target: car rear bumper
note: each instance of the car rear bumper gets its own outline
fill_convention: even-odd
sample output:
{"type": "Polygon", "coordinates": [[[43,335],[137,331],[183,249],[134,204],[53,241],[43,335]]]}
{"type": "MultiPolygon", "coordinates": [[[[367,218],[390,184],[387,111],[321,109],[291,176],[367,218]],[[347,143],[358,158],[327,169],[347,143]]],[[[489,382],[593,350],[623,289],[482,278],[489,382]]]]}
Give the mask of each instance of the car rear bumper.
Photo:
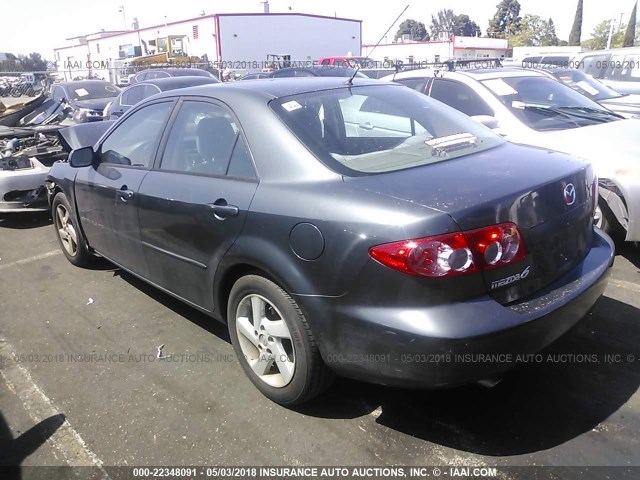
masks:
{"type": "Polygon", "coordinates": [[[594,245],[580,264],[531,299],[504,306],[487,296],[450,304],[410,310],[402,307],[353,303],[348,297],[316,297],[298,296],[297,300],[309,314],[324,359],[328,366],[340,375],[380,384],[421,388],[436,388],[466,384],[497,375],[515,366],[520,356],[538,352],[561,336],[587,315],[604,291],[614,256],[613,244],[607,235],[597,230],[594,234],[594,245]]]}

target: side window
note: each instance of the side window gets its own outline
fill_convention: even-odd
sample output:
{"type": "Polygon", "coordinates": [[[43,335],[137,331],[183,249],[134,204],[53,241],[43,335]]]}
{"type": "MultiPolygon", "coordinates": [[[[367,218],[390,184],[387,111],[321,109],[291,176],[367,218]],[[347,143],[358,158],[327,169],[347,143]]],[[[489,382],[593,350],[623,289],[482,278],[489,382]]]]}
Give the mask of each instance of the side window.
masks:
{"type": "Polygon", "coordinates": [[[640,56],[636,55],[625,55],[624,58],[617,57],[612,57],[612,61],[615,58],[616,63],[615,67],[619,74],[618,79],[621,81],[629,81],[636,82],[640,81],[640,69],[638,68],[640,64],[640,56]]]}
{"type": "Polygon", "coordinates": [[[238,139],[234,148],[233,151],[227,173],[228,176],[247,178],[256,178],[254,167],[247,148],[242,137],[238,136],[238,139]]]}
{"type": "Polygon", "coordinates": [[[157,75],[153,78],[168,78],[170,75],[168,73],[164,72],[155,72],[155,75],[157,75]]]}
{"type": "Polygon", "coordinates": [[[611,80],[620,81],[626,80],[627,73],[625,69],[625,55],[612,55],[609,62],[608,66],[608,70],[604,73],[604,78],[611,80]]]}
{"type": "Polygon", "coordinates": [[[469,116],[482,115],[494,116],[492,109],[481,99],[479,95],[466,85],[454,81],[435,78],[430,93],[431,97],[444,103],[464,113],[469,116]]]}
{"type": "Polygon", "coordinates": [[[142,99],[144,99],[161,92],[159,88],[154,85],[145,85],[143,90],[142,99]]]}
{"type": "Polygon", "coordinates": [[[237,140],[241,140],[239,136],[239,130],[230,114],[220,106],[209,103],[194,101],[185,101],[177,116],[169,136],[160,166],[162,170],[199,173],[209,175],[225,175],[237,140]]]}
{"type": "Polygon", "coordinates": [[[135,112],[116,128],[102,144],[100,148],[101,163],[133,166],[146,168],[151,165],[155,152],[155,148],[173,105],[172,101],[147,106],[135,112]]]}
{"type": "Polygon", "coordinates": [[[412,78],[410,79],[406,79],[394,80],[395,82],[400,83],[410,88],[420,92],[424,94],[426,84],[427,82],[427,78],[412,78]]]}
{"type": "Polygon", "coordinates": [[[121,101],[121,105],[126,106],[132,106],[136,104],[144,98],[143,94],[145,89],[145,85],[137,85],[129,88],[122,94],[121,101]]]}
{"type": "Polygon", "coordinates": [[[146,73],[141,73],[136,76],[136,82],[140,82],[145,80],[148,79],[148,73],[144,72],[146,73]]]}

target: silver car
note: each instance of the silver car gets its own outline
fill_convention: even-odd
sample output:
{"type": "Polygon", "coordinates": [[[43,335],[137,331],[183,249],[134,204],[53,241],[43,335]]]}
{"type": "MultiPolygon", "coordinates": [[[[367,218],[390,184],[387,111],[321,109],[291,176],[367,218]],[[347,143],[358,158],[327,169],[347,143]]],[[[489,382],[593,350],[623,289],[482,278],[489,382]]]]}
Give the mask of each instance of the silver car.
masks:
{"type": "Polygon", "coordinates": [[[532,145],[563,152],[580,157],[592,163],[599,178],[600,203],[596,216],[597,224],[620,241],[640,241],[640,124],[639,119],[627,119],[604,108],[597,103],[543,73],[519,68],[492,68],[449,71],[426,69],[403,72],[383,79],[404,84],[453,107],[491,128],[512,142],[532,145]]]}

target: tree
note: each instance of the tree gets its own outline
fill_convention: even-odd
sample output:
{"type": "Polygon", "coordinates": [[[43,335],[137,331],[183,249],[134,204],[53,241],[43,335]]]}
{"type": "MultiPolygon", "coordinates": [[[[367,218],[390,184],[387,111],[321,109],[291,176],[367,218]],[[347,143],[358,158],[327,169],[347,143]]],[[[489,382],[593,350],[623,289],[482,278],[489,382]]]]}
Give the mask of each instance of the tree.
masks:
{"type": "Polygon", "coordinates": [[[403,35],[407,34],[411,35],[411,40],[422,41],[427,41],[431,39],[425,27],[424,23],[411,19],[407,19],[400,24],[397,32],[395,38],[395,40],[401,39],[403,35]]]}
{"type": "Polygon", "coordinates": [[[526,14],[522,20],[519,32],[515,35],[511,36],[509,40],[511,46],[554,46],[558,45],[559,41],[555,32],[555,27],[552,19],[545,20],[536,15],[526,14]]]}
{"type": "Polygon", "coordinates": [[[630,19],[625,34],[623,42],[623,47],[630,47],[634,46],[634,44],[636,33],[636,23],[637,5],[637,1],[633,7],[630,19]]]}
{"type": "Polygon", "coordinates": [[[581,44],[582,23],[583,15],[583,0],[578,0],[574,21],[569,37],[569,46],[580,46],[581,44]]]}
{"type": "Polygon", "coordinates": [[[481,36],[481,28],[465,14],[457,15],[450,9],[443,9],[438,12],[436,17],[432,15],[432,20],[430,28],[431,34],[431,38],[437,38],[442,32],[448,35],[469,36],[481,36]]]}
{"type": "Polygon", "coordinates": [[[497,11],[489,23],[489,28],[487,31],[487,36],[495,38],[506,38],[511,35],[515,34],[519,31],[521,22],[520,13],[521,6],[517,0],[503,0],[496,6],[497,11]]]}
{"type": "Polygon", "coordinates": [[[560,42],[557,36],[555,28],[555,24],[552,18],[549,18],[547,25],[547,30],[544,36],[541,41],[541,46],[558,46],[559,42],[560,42]]]}
{"type": "MultiPolygon", "coordinates": [[[[606,49],[611,26],[611,20],[604,20],[596,26],[591,34],[591,38],[583,42],[582,45],[594,50],[606,49]]],[[[622,47],[624,40],[624,32],[626,27],[623,25],[619,25],[617,29],[615,29],[612,37],[611,48],[615,48],[622,47]]]]}
{"type": "Polygon", "coordinates": [[[47,71],[47,62],[43,59],[39,53],[33,52],[27,56],[19,55],[18,58],[19,61],[22,66],[23,71],[47,71]]]}

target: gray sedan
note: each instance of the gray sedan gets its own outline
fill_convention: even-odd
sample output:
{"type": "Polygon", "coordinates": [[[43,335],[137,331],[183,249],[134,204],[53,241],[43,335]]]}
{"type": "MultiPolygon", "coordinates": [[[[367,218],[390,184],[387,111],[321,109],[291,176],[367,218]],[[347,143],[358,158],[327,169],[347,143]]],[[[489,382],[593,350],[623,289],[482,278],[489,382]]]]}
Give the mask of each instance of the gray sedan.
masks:
{"type": "Polygon", "coordinates": [[[589,165],[561,154],[514,145],[455,110],[405,87],[368,79],[310,78],[241,82],[168,91],[140,102],[103,134],[90,124],[75,134],[76,147],[68,162],[54,165],[47,183],[57,239],[70,263],[85,267],[97,254],[227,325],[239,363],[253,384],[270,399],[285,405],[299,404],[319,394],[336,374],[382,384],[426,388],[453,386],[497,376],[513,365],[517,355],[537,352],[577,324],[603,292],[613,259],[613,245],[607,235],[592,226],[598,183],[589,165]]]}

